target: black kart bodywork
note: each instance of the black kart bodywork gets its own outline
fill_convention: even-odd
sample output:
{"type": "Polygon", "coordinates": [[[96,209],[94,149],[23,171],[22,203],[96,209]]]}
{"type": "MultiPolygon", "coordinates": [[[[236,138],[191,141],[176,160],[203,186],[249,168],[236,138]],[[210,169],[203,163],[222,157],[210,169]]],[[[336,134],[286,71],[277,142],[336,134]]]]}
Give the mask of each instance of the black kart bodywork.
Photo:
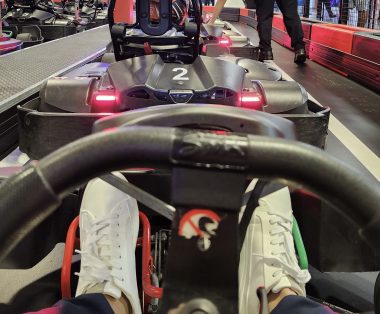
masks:
{"type": "Polygon", "coordinates": [[[107,115],[146,107],[177,103],[216,104],[248,108],[281,115],[294,122],[299,140],[324,148],[327,133],[329,110],[308,99],[308,94],[301,85],[293,81],[284,81],[280,71],[272,64],[267,64],[244,58],[228,57],[213,58],[199,55],[192,64],[167,63],[158,55],[149,55],[125,60],[110,64],[104,63],[91,63],[64,76],[49,79],[41,90],[39,97],[18,108],[20,121],[20,148],[30,156],[37,159],[65,144],[83,136],[90,134],[93,122],[107,115]],[[243,102],[247,98],[255,101],[243,102]]]}

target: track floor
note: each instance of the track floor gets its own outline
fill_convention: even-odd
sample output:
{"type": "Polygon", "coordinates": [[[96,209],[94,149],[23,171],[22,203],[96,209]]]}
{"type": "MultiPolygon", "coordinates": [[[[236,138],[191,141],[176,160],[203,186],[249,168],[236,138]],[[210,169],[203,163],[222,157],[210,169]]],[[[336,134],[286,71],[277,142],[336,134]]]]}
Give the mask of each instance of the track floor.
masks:
{"type": "MultiPolygon", "coordinates": [[[[333,155],[358,169],[371,174],[380,181],[380,95],[367,88],[312,61],[307,60],[306,64],[299,66],[293,63],[294,55],[292,51],[274,42],[272,44],[274,53],[275,63],[285,71],[292,78],[304,86],[311,95],[324,106],[330,107],[333,118],[330,122],[330,131],[327,144],[327,151],[333,155]]],[[[259,41],[257,31],[246,25],[234,23],[234,27],[250,39],[255,46],[259,41]]]]}
{"type": "Polygon", "coordinates": [[[76,34],[63,38],[45,43],[19,51],[4,55],[0,57],[0,113],[7,110],[33,94],[39,91],[41,85],[48,77],[64,73],[69,70],[89,62],[104,53],[106,45],[111,41],[108,26],[101,26],[94,29],[76,34]]]}

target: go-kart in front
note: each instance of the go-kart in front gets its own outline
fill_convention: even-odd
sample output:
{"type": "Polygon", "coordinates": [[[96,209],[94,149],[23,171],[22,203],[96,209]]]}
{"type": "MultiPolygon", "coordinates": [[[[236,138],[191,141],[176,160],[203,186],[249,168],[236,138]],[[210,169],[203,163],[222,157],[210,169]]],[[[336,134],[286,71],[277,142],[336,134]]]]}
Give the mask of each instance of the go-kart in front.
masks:
{"type": "MultiPolygon", "coordinates": [[[[169,18],[153,24],[149,19],[139,18],[133,26],[121,23],[113,24],[113,14],[110,15],[111,35],[113,42],[113,60],[89,64],[58,77],[51,77],[42,88],[39,97],[18,108],[20,121],[20,148],[33,158],[38,159],[57,148],[82,136],[90,134],[93,122],[106,115],[153,106],[177,103],[205,103],[247,108],[281,115],[293,121],[296,125],[297,137],[302,141],[320,147],[324,147],[327,133],[329,110],[310,99],[302,86],[292,80],[285,80],[280,69],[274,64],[223,54],[213,57],[201,53],[204,47],[212,47],[216,44],[201,45],[201,10],[197,1],[193,1],[193,7],[198,8],[184,25],[173,26],[169,18]],[[172,36],[162,36],[169,32],[174,32],[172,36]]],[[[137,5],[138,16],[148,16],[149,6],[141,1],[137,5]]],[[[165,11],[171,12],[170,1],[166,1],[165,11]]],[[[115,4],[110,2],[110,14],[115,4]]],[[[106,53],[104,60],[110,55],[106,53]]]]}

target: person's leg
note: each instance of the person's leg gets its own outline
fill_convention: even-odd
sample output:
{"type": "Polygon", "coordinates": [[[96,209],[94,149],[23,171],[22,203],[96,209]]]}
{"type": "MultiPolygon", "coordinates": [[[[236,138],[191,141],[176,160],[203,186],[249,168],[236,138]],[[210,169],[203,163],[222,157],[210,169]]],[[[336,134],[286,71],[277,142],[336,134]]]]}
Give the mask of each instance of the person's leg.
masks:
{"type": "Polygon", "coordinates": [[[274,0],[256,0],[256,12],[258,25],[257,26],[260,41],[259,46],[261,50],[271,50],[272,25],[274,6],[274,0]]]}
{"type": "Polygon", "coordinates": [[[340,1],[339,14],[339,18],[338,23],[341,24],[347,24],[348,19],[349,15],[348,7],[349,5],[349,0],[342,0],[340,1]]]}
{"type": "Polygon", "coordinates": [[[317,5],[317,10],[316,17],[319,21],[320,20],[322,15],[322,2],[324,1],[320,0],[317,0],[316,7],[317,5]]]}
{"type": "Polygon", "coordinates": [[[277,3],[283,15],[284,22],[288,34],[291,38],[291,45],[295,52],[294,62],[300,64],[306,62],[306,55],[305,44],[303,40],[304,35],[303,33],[302,26],[300,18],[298,14],[298,5],[297,0],[276,0],[277,3]]]}
{"type": "MultiPolygon", "coordinates": [[[[306,270],[301,270],[296,256],[292,234],[292,227],[293,219],[289,189],[286,187],[260,198],[259,205],[255,210],[247,230],[240,257],[239,274],[239,307],[242,314],[257,313],[260,305],[256,292],[259,287],[264,287],[267,291],[271,308],[277,308],[282,301],[292,295],[305,297],[305,284],[310,278],[310,273],[306,270]]],[[[296,313],[292,311],[288,313],[296,313]]]]}
{"type": "MultiPolygon", "coordinates": [[[[98,178],[89,182],[84,193],[80,211],[80,241],[81,267],[78,275],[79,279],[75,298],[61,301],[51,308],[45,309],[34,313],[44,314],[141,314],[141,309],[137,286],[135,262],[135,250],[139,226],[139,214],[136,200],[98,178]]],[[[113,173],[121,178],[126,179],[119,173],[113,173]]]]}
{"type": "Polygon", "coordinates": [[[326,306],[322,305],[307,298],[293,294],[288,291],[279,293],[283,294],[281,298],[278,294],[274,296],[268,294],[270,314],[286,314],[290,313],[295,314],[332,314],[336,313],[326,306]],[[270,301],[275,300],[274,304],[270,301]]]}
{"type": "Polygon", "coordinates": [[[116,303],[123,302],[120,300],[111,300],[110,303],[107,299],[107,296],[97,293],[92,294],[88,294],[80,296],[79,297],[60,301],[52,307],[41,310],[37,312],[29,312],[24,314],[115,314],[130,314],[133,313],[128,311],[128,307],[123,309],[122,305],[115,305],[115,301],[116,303]]]}
{"type": "Polygon", "coordinates": [[[256,13],[258,25],[257,24],[257,29],[259,37],[259,49],[260,47],[259,59],[260,61],[269,60],[273,60],[273,55],[271,46],[272,30],[272,26],[274,6],[274,0],[256,0],[256,13]]]}
{"type": "Polygon", "coordinates": [[[368,15],[366,10],[359,10],[358,13],[358,17],[357,26],[360,27],[364,27],[362,28],[366,27],[367,19],[368,19],[368,15]]]}
{"type": "MultiPolygon", "coordinates": [[[[84,193],[80,211],[81,270],[78,274],[79,278],[76,296],[84,295],[88,293],[100,293],[105,295],[111,306],[120,309],[131,306],[131,313],[140,314],[141,310],[137,286],[135,262],[135,250],[139,226],[139,221],[137,201],[102,180],[98,178],[89,182],[84,193]]],[[[119,172],[119,178],[124,178],[119,172]]]]}
{"type": "Polygon", "coordinates": [[[303,17],[305,18],[309,18],[310,12],[310,1],[312,0],[305,0],[304,2],[303,13],[303,17]]]}
{"type": "Polygon", "coordinates": [[[324,0],[324,4],[327,12],[328,12],[329,17],[332,18],[336,17],[336,16],[332,11],[330,0],[324,0]]]}
{"type": "Polygon", "coordinates": [[[288,34],[291,38],[291,45],[294,49],[298,49],[304,47],[305,45],[303,41],[304,34],[303,33],[301,22],[300,18],[298,14],[298,5],[297,0],[276,0],[277,3],[283,15],[284,23],[288,34]]]}

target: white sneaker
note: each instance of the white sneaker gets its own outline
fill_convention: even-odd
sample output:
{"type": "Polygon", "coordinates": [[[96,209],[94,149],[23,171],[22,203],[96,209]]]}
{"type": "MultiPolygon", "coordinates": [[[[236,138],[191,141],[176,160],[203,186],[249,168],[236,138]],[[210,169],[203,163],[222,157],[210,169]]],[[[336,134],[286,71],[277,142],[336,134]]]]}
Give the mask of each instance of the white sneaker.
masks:
{"type": "MultiPolygon", "coordinates": [[[[80,238],[81,250],[77,252],[81,253],[81,268],[78,274],[79,279],[76,296],[96,292],[106,294],[118,299],[122,294],[127,297],[135,314],[140,314],[141,310],[137,286],[135,260],[135,250],[139,226],[138,208],[136,200],[98,178],[89,182],[85,190],[80,211],[80,238]]],[[[113,173],[121,178],[126,179],[119,173],[113,173]]]]}
{"type": "Polygon", "coordinates": [[[290,288],[300,296],[305,296],[305,283],[311,279],[308,270],[300,270],[295,252],[294,243],[292,235],[292,223],[293,219],[290,196],[288,188],[287,187],[263,197],[259,201],[259,205],[255,210],[247,232],[240,256],[239,275],[239,313],[244,314],[254,314],[259,312],[259,300],[256,293],[258,287],[265,287],[268,294],[271,291],[275,293],[279,292],[284,288],[290,288]]]}

